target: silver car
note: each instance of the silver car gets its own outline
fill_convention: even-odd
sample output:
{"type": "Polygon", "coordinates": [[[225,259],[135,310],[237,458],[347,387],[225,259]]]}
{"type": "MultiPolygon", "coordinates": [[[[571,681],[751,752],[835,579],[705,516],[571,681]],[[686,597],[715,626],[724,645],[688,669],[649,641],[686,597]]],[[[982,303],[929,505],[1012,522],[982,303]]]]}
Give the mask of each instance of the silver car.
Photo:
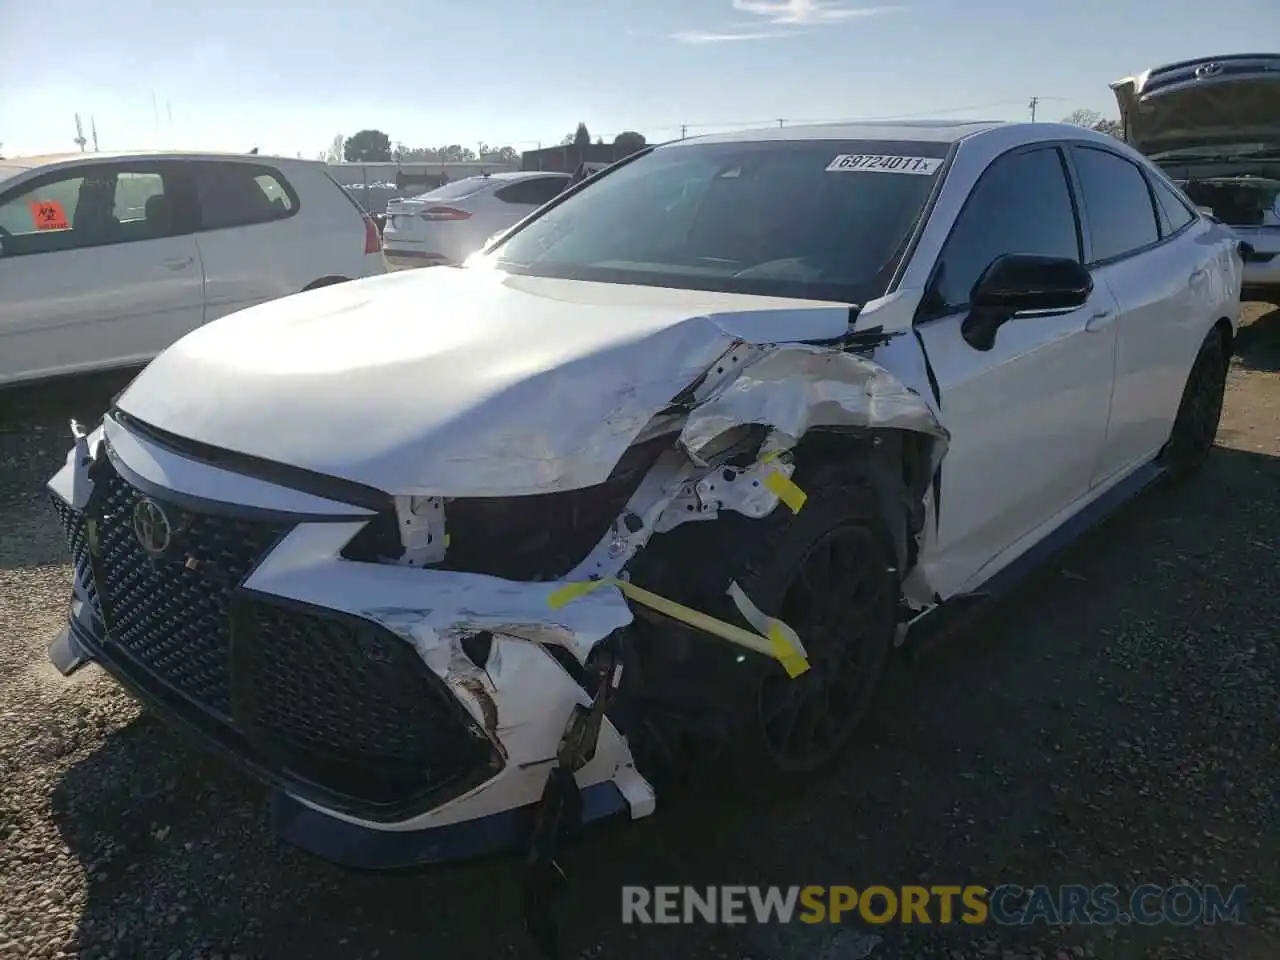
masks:
{"type": "Polygon", "coordinates": [[[1245,243],[1244,297],[1280,303],[1280,54],[1233,54],[1168,64],[1113,83],[1126,140],[1164,169],[1202,210],[1230,226],[1245,243]]]}

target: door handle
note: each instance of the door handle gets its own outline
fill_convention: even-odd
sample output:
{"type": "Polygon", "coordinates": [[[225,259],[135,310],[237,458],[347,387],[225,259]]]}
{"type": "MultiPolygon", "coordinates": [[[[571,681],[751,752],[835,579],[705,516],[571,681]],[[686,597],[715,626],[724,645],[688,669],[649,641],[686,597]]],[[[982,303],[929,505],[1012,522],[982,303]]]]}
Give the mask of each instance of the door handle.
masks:
{"type": "Polygon", "coordinates": [[[1204,268],[1200,268],[1193,271],[1189,276],[1188,280],[1190,286],[1197,287],[1201,285],[1207,276],[1208,271],[1204,268]]]}
{"type": "Polygon", "coordinates": [[[194,263],[194,257],[189,257],[183,258],[174,258],[163,261],[163,265],[167,268],[175,271],[184,269],[194,263]]]}
{"type": "Polygon", "coordinates": [[[1116,310],[1098,310],[1093,313],[1086,323],[1085,327],[1086,331],[1094,332],[1104,330],[1110,327],[1117,315],[1116,310]]]}

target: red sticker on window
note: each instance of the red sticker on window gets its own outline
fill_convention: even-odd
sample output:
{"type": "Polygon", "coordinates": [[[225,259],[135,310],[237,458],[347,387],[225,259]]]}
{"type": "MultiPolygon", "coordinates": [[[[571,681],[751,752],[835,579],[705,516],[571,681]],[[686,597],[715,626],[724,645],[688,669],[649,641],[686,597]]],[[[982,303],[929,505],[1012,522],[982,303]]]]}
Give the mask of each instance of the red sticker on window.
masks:
{"type": "Polygon", "coordinates": [[[29,203],[35,227],[38,231],[51,230],[66,230],[71,228],[63,207],[59,201],[33,201],[29,203]]]}

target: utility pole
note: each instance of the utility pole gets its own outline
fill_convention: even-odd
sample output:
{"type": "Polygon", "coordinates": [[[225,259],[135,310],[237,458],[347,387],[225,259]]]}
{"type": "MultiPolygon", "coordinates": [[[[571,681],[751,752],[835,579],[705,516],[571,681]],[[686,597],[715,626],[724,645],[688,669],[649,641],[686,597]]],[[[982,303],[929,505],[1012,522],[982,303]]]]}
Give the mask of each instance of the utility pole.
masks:
{"type": "Polygon", "coordinates": [[[1032,96],[1029,101],[1030,118],[1031,122],[1035,122],[1037,106],[1040,98],[1035,96],[1032,96]]]}
{"type": "Polygon", "coordinates": [[[784,126],[785,120],[781,118],[780,117],[777,121],[779,128],[781,128],[784,126]]]}
{"type": "Polygon", "coordinates": [[[96,128],[96,121],[91,115],[91,132],[94,149],[94,153],[99,152],[98,139],[96,128]]]}
{"type": "Polygon", "coordinates": [[[682,123],[681,128],[681,135],[680,139],[685,139],[687,132],[687,125],[682,123]]]}

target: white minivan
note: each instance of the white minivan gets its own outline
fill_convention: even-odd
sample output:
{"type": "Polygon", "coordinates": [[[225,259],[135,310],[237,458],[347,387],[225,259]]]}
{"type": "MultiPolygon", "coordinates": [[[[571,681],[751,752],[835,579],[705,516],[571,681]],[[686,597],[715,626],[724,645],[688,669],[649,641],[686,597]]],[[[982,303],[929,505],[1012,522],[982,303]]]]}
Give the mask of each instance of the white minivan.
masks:
{"type": "Polygon", "coordinates": [[[0,384],[142,364],[188,332],[233,311],[304,290],[382,273],[386,270],[377,229],[318,162],[253,155],[170,153],[93,154],[0,160],[0,384]]]}

